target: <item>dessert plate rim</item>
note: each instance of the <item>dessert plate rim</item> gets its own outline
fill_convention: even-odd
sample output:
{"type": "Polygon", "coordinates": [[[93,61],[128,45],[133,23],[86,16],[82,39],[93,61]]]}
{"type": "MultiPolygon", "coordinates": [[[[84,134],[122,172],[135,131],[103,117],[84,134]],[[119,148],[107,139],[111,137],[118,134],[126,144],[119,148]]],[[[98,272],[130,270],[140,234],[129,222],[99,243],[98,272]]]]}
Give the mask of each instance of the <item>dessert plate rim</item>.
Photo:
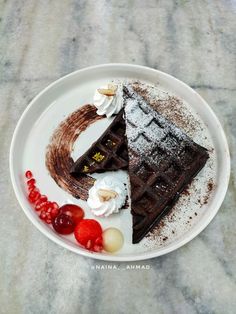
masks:
{"type": "Polygon", "coordinates": [[[28,218],[36,228],[54,242],[71,251],[80,255],[106,261],[115,261],[119,262],[126,261],[135,261],[148,259],[167,254],[183,246],[194,238],[207,227],[217,213],[225,197],[228,186],[230,174],[230,155],[227,140],[223,129],[217,117],[214,112],[204,99],[194,90],[190,86],[173,76],[166,73],[146,66],[123,63],[109,63],[92,66],[77,70],[62,77],[50,84],[34,97],[24,111],[19,120],[14,131],[10,147],[9,162],[11,180],[16,197],[24,212],[28,218]],[[18,133],[23,124],[25,117],[37,100],[57,85],[62,84],[68,79],[77,75],[82,75],[92,70],[105,70],[109,68],[120,69],[138,70],[153,74],[160,75],[168,81],[172,81],[187,89],[197,97],[202,104],[206,107],[209,114],[217,124],[217,134],[215,135],[221,139],[224,150],[224,155],[220,157],[224,158],[224,178],[222,178],[220,193],[218,193],[216,206],[212,209],[210,214],[207,219],[199,224],[198,228],[196,228],[181,240],[171,243],[168,247],[160,248],[156,251],[154,250],[141,253],[135,253],[131,255],[118,256],[116,255],[96,253],[90,252],[79,247],[75,247],[71,245],[58,235],[54,235],[48,231],[42,225],[35,217],[29,209],[25,207],[24,200],[25,196],[19,188],[17,182],[14,170],[14,158],[13,158],[16,147],[18,133]]]}

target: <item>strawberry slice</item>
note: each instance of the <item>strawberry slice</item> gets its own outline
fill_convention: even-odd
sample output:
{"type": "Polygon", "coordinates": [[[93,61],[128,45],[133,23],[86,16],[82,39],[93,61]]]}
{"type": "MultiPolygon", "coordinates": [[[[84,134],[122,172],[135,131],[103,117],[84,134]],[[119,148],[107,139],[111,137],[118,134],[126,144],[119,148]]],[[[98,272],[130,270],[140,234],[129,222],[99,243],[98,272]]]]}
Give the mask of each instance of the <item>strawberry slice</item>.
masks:
{"type": "Polygon", "coordinates": [[[92,249],[97,238],[100,238],[102,235],[102,229],[100,223],[93,219],[82,219],[75,228],[74,233],[74,235],[77,241],[83,246],[87,247],[88,249],[92,249]]]}

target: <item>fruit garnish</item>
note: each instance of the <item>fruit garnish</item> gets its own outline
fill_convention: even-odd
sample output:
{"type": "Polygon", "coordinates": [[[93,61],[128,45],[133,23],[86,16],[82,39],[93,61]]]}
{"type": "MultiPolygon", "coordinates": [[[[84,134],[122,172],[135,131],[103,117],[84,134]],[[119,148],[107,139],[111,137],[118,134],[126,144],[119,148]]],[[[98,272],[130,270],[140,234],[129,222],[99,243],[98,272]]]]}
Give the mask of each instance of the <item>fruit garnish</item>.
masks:
{"type": "Polygon", "coordinates": [[[84,215],[84,210],[80,207],[76,205],[72,204],[68,204],[61,206],[59,209],[59,214],[63,213],[71,217],[73,221],[76,225],[83,219],[84,215]]]}
{"type": "Polygon", "coordinates": [[[48,200],[47,196],[45,195],[41,195],[40,200],[39,198],[40,202],[47,202],[48,200]]]}
{"type": "Polygon", "coordinates": [[[98,245],[95,244],[92,249],[94,252],[101,252],[103,250],[103,246],[101,245],[102,246],[98,245]]]}
{"type": "Polygon", "coordinates": [[[30,191],[28,198],[31,203],[35,203],[40,197],[40,193],[38,192],[39,191],[34,189],[30,191]]]}
{"type": "Polygon", "coordinates": [[[50,215],[51,213],[51,218],[55,218],[59,213],[59,207],[57,203],[56,202],[52,202],[50,205],[50,210],[51,208],[50,215]]]}
{"type": "Polygon", "coordinates": [[[33,176],[32,172],[29,170],[28,169],[25,173],[25,177],[28,179],[31,179],[33,176]]]}
{"type": "MultiPolygon", "coordinates": [[[[35,206],[35,210],[47,213],[47,218],[50,218],[51,220],[57,216],[59,212],[59,207],[57,203],[55,202],[45,201],[41,201],[40,203],[40,199],[36,202],[35,206]]],[[[39,218],[43,219],[42,217],[39,218]]],[[[43,200],[45,199],[44,197],[43,200]]],[[[49,223],[48,221],[47,223],[49,223]]]]}
{"type": "Polygon", "coordinates": [[[99,189],[97,192],[99,199],[101,202],[105,202],[117,197],[118,195],[118,193],[116,191],[103,189],[99,189]]]}
{"type": "Polygon", "coordinates": [[[27,185],[30,186],[34,186],[36,182],[37,181],[33,178],[31,178],[31,179],[27,181],[27,185]]]}
{"type": "Polygon", "coordinates": [[[34,207],[36,211],[40,211],[46,206],[46,202],[42,202],[41,203],[40,198],[36,201],[35,206],[36,207],[34,207]]]}
{"type": "Polygon", "coordinates": [[[99,237],[95,240],[95,244],[101,246],[103,245],[103,240],[101,236],[99,237]]]}
{"type": "Polygon", "coordinates": [[[75,227],[74,234],[74,235],[77,241],[83,246],[90,250],[93,250],[97,238],[101,238],[102,234],[102,230],[101,226],[98,221],[97,221],[93,219],[84,219],[79,222],[79,224],[75,227]]]}
{"type": "Polygon", "coordinates": [[[71,217],[63,213],[62,213],[58,215],[53,219],[52,220],[52,225],[53,227],[58,233],[66,235],[67,234],[69,234],[73,232],[75,228],[75,225],[71,217]]]}
{"type": "Polygon", "coordinates": [[[88,240],[88,241],[85,246],[87,248],[85,249],[91,250],[93,246],[93,244],[92,240],[88,240]]]}
{"type": "Polygon", "coordinates": [[[102,235],[103,242],[103,246],[104,250],[108,252],[113,253],[119,250],[120,250],[123,245],[124,241],[124,239],[123,235],[119,229],[115,228],[109,228],[105,230],[104,231],[102,235]]]}
{"type": "Polygon", "coordinates": [[[48,200],[47,196],[41,194],[39,190],[36,185],[36,181],[33,177],[31,170],[27,170],[25,174],[25,177],[30,180],[27,181],[28,191],[28,199],[30,203],[34,204],[34,209],[38,212],[40,219],[44,220],[47,224],[50,224],[53,218],[57,216],[59,211],[59,207],[57,203],[48,201],[48,200]]]}
{"type": "Polygon", "coordinates": [[[40,213],[39,217],[41,218],[39,219],[45,220],[47,218],[46,213],[45,209],[44,211],[43,209],[40,213]]]}
{"type": "MultiPolygon", "coordinates": [[[[31,171],[27,170],[24,176],[28,179],[27,183],[28,191],[28,197],[29,201],[33,204],[35,210],[38,214],[40,219],[46,223],[51,224],[56,232],[60,234],[67,235],[73,233],[77,241],[88,250],[96,252],[101,252],[103,248],[102,228],[98,221],[91,219],[84,219],[84,210],[80,206],[73,204],[66,204],[60,207],[56,202],[49,201],[47,195],[42,195],[36,185],[36,180],[34,179],[31,171]]],[[[104,190],[106,191],[101,191],[101,196],[106,197],[115,197],[114,191],[108,191],[104,190]],[[109,192],[109,195],[106,193],[109,192]]]]}

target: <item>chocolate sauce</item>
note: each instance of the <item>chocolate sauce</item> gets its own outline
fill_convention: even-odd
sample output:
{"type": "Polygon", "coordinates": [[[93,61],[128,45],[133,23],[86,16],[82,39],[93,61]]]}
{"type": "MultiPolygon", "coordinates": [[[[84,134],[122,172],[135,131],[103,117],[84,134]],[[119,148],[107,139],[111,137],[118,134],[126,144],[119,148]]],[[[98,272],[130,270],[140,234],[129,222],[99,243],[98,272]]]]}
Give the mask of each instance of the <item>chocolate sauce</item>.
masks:
{"type": "Polygon", "coordinates": [[[46,151],[46,158],[45,162],[48,170],[51,176],[60,187],[75,197],[86,201],[88,196],[88,191],[94,183],[95,180],[91,177],[87,175],[82,176],[78,179],[77,179],[70,175],[70,170],[74,162],[71,156],[72,149],[75,142],[81,133],[87,129],[91,124],[105,117],[96,114],[96,107],[88,104],[77,110],[71,114],[57,127],[52,136],[46,151]]]}

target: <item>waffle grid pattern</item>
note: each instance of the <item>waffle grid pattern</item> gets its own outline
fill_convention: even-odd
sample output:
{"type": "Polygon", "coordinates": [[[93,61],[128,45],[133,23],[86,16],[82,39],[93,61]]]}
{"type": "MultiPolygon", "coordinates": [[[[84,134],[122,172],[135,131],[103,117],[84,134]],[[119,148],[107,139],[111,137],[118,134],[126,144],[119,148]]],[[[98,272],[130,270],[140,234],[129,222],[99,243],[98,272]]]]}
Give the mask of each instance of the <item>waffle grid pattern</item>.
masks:
{"type": "Polygon", "coordinates": [[[111,124],[98,140],[90,147],[91,148],[77,160],[72,167],[71,172],[74,176],[89,173],[109,171],[111,170],[126,169],[128,168],[128,162],[127,143],[125,135],[125,122],[123,118],[124,111],[122,110],[116,117],[111,124]]]}
{"type": "Polygon", "coordinates": [[[127,124],[128,152],[130,161],[129,168],[129,173],[131,185],[131,192],[133,223],[133,242],[137,244],[146,234],[163,216],[170,208],[178,198],[181,192],[204,165],[208,157],[206,149],[195,143],[184,133],[169,121],[155,111],[130,89],[125,90],[126,97],[125,108],[125,117],[127,124]],[[131,160],[137,161],[132,163],[131,160]]]}

